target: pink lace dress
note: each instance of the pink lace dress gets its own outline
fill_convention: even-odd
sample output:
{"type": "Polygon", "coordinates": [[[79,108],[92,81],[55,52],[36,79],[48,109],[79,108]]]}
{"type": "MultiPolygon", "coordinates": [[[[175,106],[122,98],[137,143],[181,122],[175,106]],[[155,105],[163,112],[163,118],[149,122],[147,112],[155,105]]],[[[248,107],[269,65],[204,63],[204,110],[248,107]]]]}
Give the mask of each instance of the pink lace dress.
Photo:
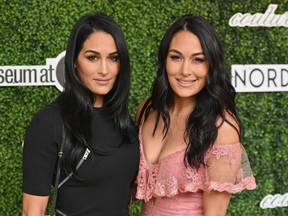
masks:
{"type": "Polygon", "coordinates": [[[137,178],[137,186],[136,199],[143,199],[141,216],[203,216],[203,191],[208,191],[215,190],[220,192],[225,191],[232,193],[240,192],[245,189],[252,190],[256,188],[255,178],[253,177],[248,158],[246,152],[241,143],[228,144],[222,145],[215,145],[205,156],[206,167],[202,167],[197,171],[189,166],[186,167],[183,162],[185,149],[176,152],[163,159],[156,165],[149,164],[145,159],[142,143],[142,128],[140,128],[139,136],[140,138],[140,159],[139,172],[137,178]]]}

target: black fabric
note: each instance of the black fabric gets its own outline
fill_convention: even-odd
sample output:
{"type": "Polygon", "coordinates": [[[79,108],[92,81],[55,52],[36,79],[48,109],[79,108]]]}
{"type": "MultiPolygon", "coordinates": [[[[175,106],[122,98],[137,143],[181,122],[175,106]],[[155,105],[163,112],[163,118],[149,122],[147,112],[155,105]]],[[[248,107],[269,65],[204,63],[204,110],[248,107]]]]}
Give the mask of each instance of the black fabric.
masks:
{"type": "Polygon", "coordinates": [[[56,171],[56,176],[54,186],[54,194],[52,202],[51,213],[50,215],[53,216],[55,215],[56,205],[57,198],[58,194],[58,187],[60,180],[61,169],[63,153],[64,144],[65,140],[64,126],[62,123],[62,129],[61,133],[62,135],[61,140],[60,151],[58,153],[58,159],[56,171]]]}
{"type": "MultiPolygon", "coordinates": [[[[122,140],[121,136],[112,119],[109,119],[102,114],[101,108],[95,108],[91,127],[92,129],[92,142],[95,147],[102,151],[107,151],[108,155],[97,155],[91,152],[87,159],[81,166],[78,171],[79,180],[73,177],[66,182],[58,191],[57,208],[68,215],[98,216],[128,216],[129,192],[130,185],[134,182],[137,174],[139,162],[139,150],[138,139],[131,144],[125,143],[121,145],[122,140]]],[[[36,114],[29,126],[28,126],[24,143],[23,156],[23,192],[34,195],[44,196],[48,196],[55,176],[55,168],[57,161],[57,154],[59,150],[61,139],[61,125],[62,123],[60,113],[56,106],[47,106],[36,114]]],[[[60,181],[67,176],[62,171],[60,181]]]]}

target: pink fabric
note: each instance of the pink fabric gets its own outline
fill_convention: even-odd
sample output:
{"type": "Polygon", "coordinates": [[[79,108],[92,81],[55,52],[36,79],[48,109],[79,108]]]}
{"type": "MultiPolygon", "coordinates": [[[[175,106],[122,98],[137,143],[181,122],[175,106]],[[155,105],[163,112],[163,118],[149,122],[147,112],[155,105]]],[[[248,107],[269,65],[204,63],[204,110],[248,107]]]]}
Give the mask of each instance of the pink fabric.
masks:
{"type": "Polygon", "coordinates": [[[175,215],[185,215],[181,209],[185,208],[185,202],[190,207],[194,205],[198,206],[195,213],[189,208],[190,215],[197,215],[198,207],[202,205],[202,197],[203,191],[208,191],[215,190],[220,192],[225,191],[231,193],[236,193],[246,189],[252,190],[256,188],[255,178],[252,173],[247,155],[245,150],[241,143],[228,144],[222,145],[214,145],[210,151],[206,153],[205,158],[206,167],[203,166],[197,171],[189,166],[186,167],[183,162],[185,149],[176,152],[164,158],[156,165],[149,165],[145,158],[142,143],[142,129],[141,127],[139,132],[140,142],[140,159],[139,172],[137,178],[137,187],[136,198],[144,200],[143,205],[142,215],[167,215],[161,209],[169,209],[167,206],[171,200],[180,200],[179,205],[174,205],[170,213],[175,215]],[[201,195],[200,199],[196,193],[201,195]],[[177,214],[174,211],[181,212],[177,214]]]}
{"type": "Polygon", "coordinates": [[[154,198],[147,202],[148,203],[143,202],[142,207],[141,216],[165,216],[169,215],[178,216],[203,216],[203,205],[202,201],[203,193],[199,191],[200,192],[194,193],[182,193],[175,196],[167,197],[161,198],[163,197],[154,198]]]}

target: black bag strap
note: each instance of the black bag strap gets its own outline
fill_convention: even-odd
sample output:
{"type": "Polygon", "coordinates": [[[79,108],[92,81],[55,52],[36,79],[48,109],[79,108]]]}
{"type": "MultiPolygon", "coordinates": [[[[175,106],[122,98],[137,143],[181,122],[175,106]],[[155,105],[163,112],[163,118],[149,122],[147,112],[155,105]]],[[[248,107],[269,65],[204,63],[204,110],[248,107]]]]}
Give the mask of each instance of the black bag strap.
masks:
{"type": "Polygon", "coordinates": [[[62,125],[62,138],[61,142],[60,151],[58,153],[58,161],[56,175],[55,183],[54,188],[54,195],[53,199],[51,212],[51,216],[54,216],[55,214],[56,203],[58,191],[58,186],[60,177],[61,169],[61,165],[63,153],[63,149],[65,140],[65,136],[64,125],[62,125]]]}
{"type": "MultiPolygon", "coordinates": [[[[72,171],[61,183],[59,183],[61,170],[61,165],[63,153],[63,150],[65,139],[64,124],[62,127],[62,139],[61,143],[60,150],[58,153],[58,159],[57,170],[54,188],[54,194],[52,206],[51,212],[51,216],[55,216],[56,204],[58,192],[59,188],[70,178],[72,177],[73,173],[72,171]]],[[[86,150],[83,156],[79,162],[76,167],[76,169],[77,171],[82,164],[87,158],[90,152],[90,151],[87,147],[86,150]]]]}
{"type": "MultiPolygon", "coordinates": [[[[83,156],[79,162],[76,167],[76,169],[77,171],[82,164],[87,158],[90,152],[90,151],[87,147],[86,150],[83,156]]],[[[58,189],[67,181],[73,176],[73,172],[70,172],[65,179],[64,179],[59,183],[58,188],[58,189]]]]}

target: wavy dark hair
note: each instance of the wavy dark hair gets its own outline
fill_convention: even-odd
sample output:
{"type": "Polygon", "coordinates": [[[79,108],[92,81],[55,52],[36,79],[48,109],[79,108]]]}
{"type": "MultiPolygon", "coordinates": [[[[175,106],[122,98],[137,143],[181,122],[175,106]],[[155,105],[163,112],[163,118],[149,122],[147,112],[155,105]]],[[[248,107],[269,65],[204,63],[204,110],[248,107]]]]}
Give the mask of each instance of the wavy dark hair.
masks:
{"type": "Polygon", "coordinates": [[[65,59],[65,79],[64,90],[58,99],[64,126],[66,137],[66,141],[64,147],[64,157],[65,167],[75,172],[76,166],[86,147],[97,153],[104,154],[91,146],[91,120],[93,108],[95,101],[94,95],[83,83],[80,79],[78,74],[74,66],[85,41],[93,33],[99,31],[109,33],[113,38],[117,47],[120,63],[120,70],[118,74],[116,82],[110,92],[104,96],[103,105],[103,111],[114,120],[122,135],[124,141],[130,142],[133,137],[137,135],[134,129],[134,124],[128,110],[128,99],[130,84],[130,62],[129,55],[124,35],[121,28],[113,19],[102,12],[97,12],[92,14],[88,14],[82,17],[77,21],[72,30],[67,45],[65,59]]]}
{"type": "Polygon", "coordinates": [[[235,120],[241,129],[240,120],[237,114],[235,100],[236,93],[230,82],[230,77],[227,71],[224,59],[224,50],[217,33],[207,20],[202,17],[193,15],[185,15],[179,19],[169,27],[162,40],[159,48],[158,57],[158,65],[157,76],[154,81],[152,87],[152,93],[150,98],[151,102],[145,112],[147,116],[151,108],[157,111],[157,115],[153,135],[155,132],[161,117],[164,122],[164,126],[163,133],[165,138],[170,124],[169,107],[173,102],[173,97],[174,93],[168,82],[166,67],[166,61],[170,44],[173,37],[178,31],[188,31],[197,36],[200,41],[203,51],[209,65],[208,74],[206,78],[206,85],[196,96],[196,107],[191,112],[187,121],[185,135],[189,140],[188,141],[184,159],[185,164],[189,164],[192,167],[199,169],[201,165],[205,165],[204,160],[205,153],[212,147],[216,139],[218,133],[218,129],[224,121],[233,127],[241,138],[241,134],[233,124],[226,119],[225,112],[228,112],[235,120]],[[216,126],[216,119],[220,117],[223,120],[219,127],[216,126]]]}

